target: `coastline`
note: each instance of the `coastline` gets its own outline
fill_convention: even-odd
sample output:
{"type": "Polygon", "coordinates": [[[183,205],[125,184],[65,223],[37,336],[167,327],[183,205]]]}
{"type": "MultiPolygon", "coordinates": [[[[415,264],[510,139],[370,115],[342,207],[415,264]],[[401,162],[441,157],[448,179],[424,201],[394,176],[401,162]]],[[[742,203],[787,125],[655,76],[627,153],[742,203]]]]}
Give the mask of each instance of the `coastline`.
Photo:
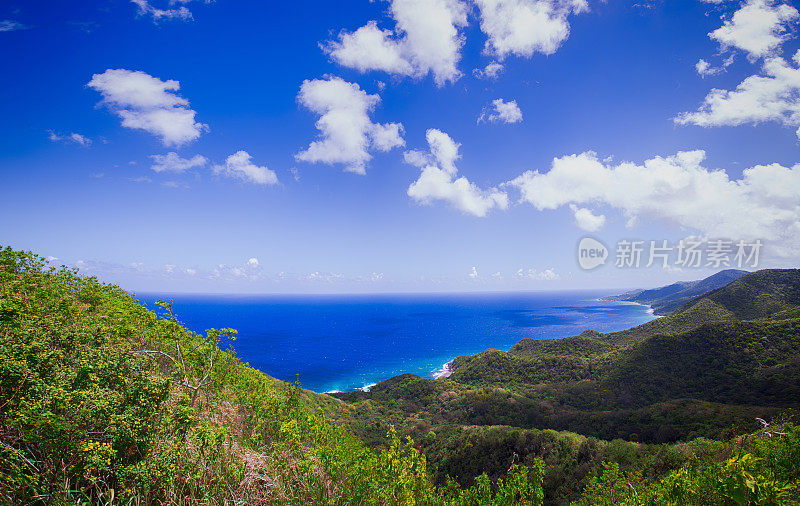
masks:
{"type": "MultiPolygon", "coordinates": [[[[449,377],[453,374],[452,365],[455,359],[445,362],[440,368],[431,371],[431,377],[434,379],[441,379],[449,377]]],[[[611,302],[616,302],[622,304],[629,304],[647,307],[647,314],[656,319],[664,317],[665,315],[656,315],[653,308],[651,305],[632,301],[612,301],[602,298],[593,299],[594,301],[611,302]]],[[[368,392],[369,390],[375,384],[364,387],[355,389],[368,392]]]]}
{"type": "MultiPolygon", "coordinates": [[[[644,307],[594,302],[603,292],[594,291],[519,293],[483,295],[393,297],[384,301],[366,301],[361,298],[326,300],[244,298],[233,301],[227,297],[189,297],[176,299],[174,310],[191,329],[213,328],[216,322],[223,321],[241,334],[235,346],[240,357],[276,378],[291,381],[299,372],[304,389],[331,394],[367,391],[377,383],[405,373],[414,374],[422,378],[449,378],[453,373],[453,359],[459,356],[477,354],[489,348],[507,350],[523,338],[544,339],[569,337],[591,327],[606,332],[623,330],[653,318],[644,307]]],[[[149,306],[162,297],[152,294],[139,300],[149,306]]]]}
{"type": "Polygon", "coordinates": [[[662,318],[667,315],[661,315],[655,314],[654,310],[652,306],[653,305],[633,301],[615,300],[611,300],[603,298],[599,298],[595,301],[612,302],[623,304],[628,304],[642,306],[647,308],[647,312],[655,319],[662,318]]]}
{"type": "MultiPolygon", "coordinates": [[[[453,374],[452,365],[455,360],[455,358],[445,363],[439,368],[435,369],[430,372],[430,377],[433,379],[442,379],[450,377],[453,374]]],[[[661,318],[665,315],[656,315],[651,305],[632,301],[610,301],[603,298],[592,299],[592,300],[606,302],[615,302],[617,303],[641,306],[647,308],[647,314],[651,316],[654,319],[661,318]]],[[[368,392],[378,383],[374,383],[360,387],[355,388],[351,391],[357,391],[368,392]]],[[[333,391],[332,393],[342,393],[339,391],[333,391]]]]}
{"type": "Polygon", "coordinates": [[[441,366],[442,367],[431,372],[432,379],[440,379],[449,377],[453,372],[452,368],[452,364],[455,359],[447,362],[441,366]]]}

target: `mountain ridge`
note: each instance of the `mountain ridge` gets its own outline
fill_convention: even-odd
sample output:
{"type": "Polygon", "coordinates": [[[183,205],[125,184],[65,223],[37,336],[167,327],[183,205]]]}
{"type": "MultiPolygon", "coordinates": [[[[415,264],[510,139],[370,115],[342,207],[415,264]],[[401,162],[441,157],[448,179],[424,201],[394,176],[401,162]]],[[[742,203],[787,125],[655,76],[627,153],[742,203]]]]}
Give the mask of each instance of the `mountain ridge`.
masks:
{"type": "Polygon", "coordinates": [[[725,286],[748,273],[747,271],[732,269],[726,269],[700,280],[688,281],[681,281],[654,289],[640,289],[627,292],[617,295],[602,297],[601,300],[634,302],[651,306],[655,315],[666,316],[688,301],[709,291],[725,286]]]}

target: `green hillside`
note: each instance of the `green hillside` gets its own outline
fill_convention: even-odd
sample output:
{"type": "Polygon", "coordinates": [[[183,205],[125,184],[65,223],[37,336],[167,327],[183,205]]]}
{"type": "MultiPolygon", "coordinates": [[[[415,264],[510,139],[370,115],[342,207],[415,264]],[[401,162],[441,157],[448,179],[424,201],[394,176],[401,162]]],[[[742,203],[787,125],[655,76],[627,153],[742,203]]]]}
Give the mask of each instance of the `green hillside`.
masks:
{"type": "Polygon", "coordinates": [[[746,320],[769,317],[780,312],[800,307],[800,269],[773,269],[758,271],[741,277],[725,286],[705,293],[685,303],[677,308],[668,316],[654,320],[628,330],[607,334],[604,339],[619,344],[626,344],[657,333],[678,333],[687,331],[709,322],[746,320]]]}
{"type": "MultiPolygon", "coordinates": [[[[757,429],[757,418],[769,418],[786,409],[800,406],[800,270],[768,270],[749,274],[723,287],[707,293],[676,309],[671,315],[622,332],[604,334],[590,330],[572,338],[543,340],[523,339],[506,352],[491,349],[476,355],[459,357],[452,362],[453,375],[441,381],[404,375],[378,384],[372,391],[336,395],[363,410],[367,405],[378,416],[395,424],[416,427],[410,433],[421,434],[429,427],[447,427],[447,433],[464,434],[458,427],[496,427],[500,433],[513,432],[525,437],[540,429],[568,431],[606,440],[627,439],[650,445],[692,440],[699,437],[723,438],[757,429]]],[[[473,468],[490,469],[501,455],[520,454],[521,449],[510,450],[493,447],[481,459],[471,455],[460,469],[456,457],[428,452],[430,465],[468,483],[473,468]]],[[[376,445],[375,429],[354,421],[351,426],[362,439],[376,445]]],[[[545,448],[531,453],[548,461],[545,448]]],[[[550,492],[569,496],[563,485],[550,492]]],[[[422,440],[424,450],[430,441],[422,440]]]]}
{"type": "Polygon", "coordinates": [[[147,309],[118,287],[78,276],[74,270],[49,268],[38,256],[0,248],[0,504],[178,504],[541,504],[542,464],[534,460],[529,467],[517,466],[491,487],[484,477],[479,487],[435,487],[428,476],[425,458],[410,440],[401,441],[391,426],[384,440],[387,449],[375,452],[366,447],[350,431],[331,422],[352,409],[338,400],[278,381],[240,362],[229,345],[237,333],[231,329],[208,330],[206,337],[189,332],[177,322],[165,302],[161,316],[147,309]]]}
{"type": "MultiPolygon", "coordinates": [[[[571,339],[546,341],[507,353],[495,350],[460,358],[452,378],[433,381],[406,374],[380,383],[370,392],[355,392],[332,397],[276,380],[238,360],[234,351],[236,332],[232,329],[210,329],[202,336],[183,328],[165,301],[157,313],[144,308],[130,293],[65,268],[55,269],[35,255],[4,248],[0,256],[0,504],[210,504],[565,504],[571,501],[599,504],[734,504],[789,504],[799,501],[800,429],[791,408],[797,396],[797,310],[792,307],[767,320],[705,325],[684,334],[655,336],[623,348],[594,331],[571,339]],[[771,421],[767,427],[754,420],[757,416],[771,421]]],[[[740,293],[755,295],[765,308],[789,306],[796,295],[779,275],[771,277],[772,298],[751,282],[740,293]]],[[[713,299],[736,315],[739,308],[723,294],[713,299]]]]}

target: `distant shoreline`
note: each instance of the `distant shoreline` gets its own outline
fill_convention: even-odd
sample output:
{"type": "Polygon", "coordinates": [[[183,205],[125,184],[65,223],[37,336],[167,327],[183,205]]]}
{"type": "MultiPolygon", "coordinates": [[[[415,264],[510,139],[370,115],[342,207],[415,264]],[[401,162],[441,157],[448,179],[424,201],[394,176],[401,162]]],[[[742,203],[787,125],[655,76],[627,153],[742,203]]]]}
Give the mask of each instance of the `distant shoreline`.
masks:
{"type": "Polygon", "coordinates": [[[648,313],[655,318],[653,319],[661,318],[667,315],[661,315],[655,314],[655,311],[652,305],[638,302],[630,301],[611,300],[607,299],[599,298],[598,301],[610,302],[614,302],[624,304],[630,304],[642,306],[646,307],[648,309],[648,313]]]}
{"type": "MultiPolygon", "coordinates": [[[[449,377],[453,374],[452,365],[455,359],[445,362],[439,369],[432,370],[431,377],[434,379],[441,379],[449,377]]],[[[665,315],[656,315],[652,306],[648,304],[630,301],[624,301],[610,300],[603,298],[592,299],[599,302],[614,302],[622,304],[631,304],[646,307],[647,309],[647,313],[655,319],[663,317],[665,315]]],[[[360,390],[368,392],[370,388],[375,384],[355,389],[356,390],[360,390]]],[[[638,326],[638,324],[631,327],[632,328],[638,326]]],[[[565,339],[563,338],[555,338],[558,339],[565,339]]]]}

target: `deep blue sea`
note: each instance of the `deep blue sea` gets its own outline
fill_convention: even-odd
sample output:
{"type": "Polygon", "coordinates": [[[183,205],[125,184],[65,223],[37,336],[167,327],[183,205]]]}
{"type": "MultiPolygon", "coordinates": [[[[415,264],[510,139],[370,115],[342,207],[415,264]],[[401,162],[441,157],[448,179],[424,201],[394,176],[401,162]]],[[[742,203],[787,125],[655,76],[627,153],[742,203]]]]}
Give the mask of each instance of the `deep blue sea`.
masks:
{"type": "Polygon", "coordinates": [[[492,348],[507,350],[521,338],[557,338],[576,335],[585,330],[614,331],[628,328],[653,319],[647,307],[633,304],[596,300],[609,292],[573,292],[488,293],[452,294],[254,296],[170,294],[140,294],[136,297],[151,309],[158,309],[154,301],[173,299],[175,312],[180,321],[197,333],[209,328],[232,327],[240,332],[234,345],[240,358],[266,373],[281,380],[294,381],[298,373],[303,387],[320,392],[355,390],[402,373],[413,373],[423,377],[432,377],[448,362],[459,355],[476,353],[492,348]]]}

